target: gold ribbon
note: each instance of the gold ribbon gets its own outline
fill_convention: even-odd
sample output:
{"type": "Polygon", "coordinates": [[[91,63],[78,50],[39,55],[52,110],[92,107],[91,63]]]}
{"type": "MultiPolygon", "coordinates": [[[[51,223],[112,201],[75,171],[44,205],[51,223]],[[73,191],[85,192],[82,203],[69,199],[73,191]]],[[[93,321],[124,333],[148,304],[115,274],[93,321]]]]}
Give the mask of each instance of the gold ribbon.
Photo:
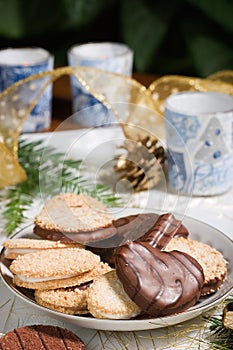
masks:
{"type": "Polygon", "coordinates": [[[170,75],[162,77],[158,79],[151,84],[148,89],[152,95],[153,98],[156,102],[156,109],[159,114],[163,115],[164,111],[164,102],[167,97],[172,94],[184,91],[210,91],[223,93],[228,94],[233,96],[233,71],[222,71],[214,74],[205,79],[198,78],[194,77],[190,77],[174,75],[170,75]]]}
{"type": "Polygon", "coordinates": [[[165,100],[170,94],[182,91],[216,91],[232,95],[233,97],[233,71],[223,71],[213,74],[206,79],[173,75],[161,77],[155,81],[147,88],[135,80],[121,75],[108,72],[99,69],[86,67],[63,67],[51,71],[43,72],[36,74],[19,81],[0,93],[0,188],[26,180],[26,174],[23,168],[18,162],[18,138],[22,129],[23,124],[30,113],[47,87],[57,79],[65,75],[71,75],[75,76],[83,87],[110,110],[114,113],[117,119],[121,123],[125,136],[134,140],[144,137],[146,133],[151,133],[159,139],[164,137],[163,109],[165,100]],[[20,95],[27,93],[27,99],[21,99],[20,95]],[[135,125],[141,128],[134,128],[135,125]]]}

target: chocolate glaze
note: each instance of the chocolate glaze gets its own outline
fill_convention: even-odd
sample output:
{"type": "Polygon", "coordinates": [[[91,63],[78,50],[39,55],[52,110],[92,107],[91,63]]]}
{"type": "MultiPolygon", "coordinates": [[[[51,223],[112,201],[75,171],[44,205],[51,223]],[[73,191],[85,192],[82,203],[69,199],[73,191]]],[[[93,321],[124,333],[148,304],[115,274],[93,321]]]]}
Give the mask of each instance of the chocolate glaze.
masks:
{"type": "Polygon", "coordinates": [[[34,229],[33,230],[34,234],[42,238],[55,241],[68,242],[78,242],[84,244],[91,241],[100,240],[104,238],[102,237],[110,237],[116,234],[116,230],[114,226],[110,226],[93,231],[89,231],[71,232],[61,231],[54,229],[48,229],[42,228],[38,225],[35,225],[34,229]]]}
{"type": "Polygon", "coordinates": [[[151,245],[154,239],[153,236],[158,230],[162,235],[166,232],[170,233],[170,229],[173,236],[178,235],[187,236],[189,231],[182,225],[180,221],[175,219],[172,213],[160,215],[153,213],[145,213],[141,214],[131,215],[114,220],[113,220],[111,225],[106,227],[91,231],[67,232],[54,229],[49,229],[43,228],[35,224],[34,231],[35,234],[43,238],[56,241],[59,240],[63,242],[77,242],[87,244],[95,242],[93,245],[101,247],[117,246],[129,240],[135,240],[141,237],[141,240],[147,241],[151,240],[151,245]],[[112,239],[113,244],[110,244],[112,239]]]}
{"type": "Polygon", "coordinates": [[[128,240],[132,240],[136,239],[149,230],[153,226],[157,219],[158,215],[154,213],[147,213],[141,214],[132,215],[117,219],[118,220],[113,220],[111,225],[94,231],[88,231],[72,232],[60,231],[53,229],[48,229],[42,228],[38,225],[35,225],[34,229],[34,233],[39,236],[46,239],[55,240],[55,241],[59,240],[63,242],[77,242],[85,244],[89,244],[98,247],[114,247],[119,245],[128,240]]]}
{"type": "Polygon", "coordinates": [[[117,247],[125,243],[126,241],[140,239],[140,241],[148,241],[152,246],[156,246],[161,249],[165,247],[173,236],[181,236],[188,237],[188,230],[182,225],[180,221],[174,218],[173,214],[169,213],[161,215],[154,213],[143,213],[141,214],[131,215],[114,220],[110,226],[93,231],[81,232],[73,232],[73,233],[55,230],[41,228],[39,225],[35,225],[34,229],[34,233],[42,238],[47,239],[64,242],[78,242],[86,245],[89,250],[96,254],[100,255],[102,260],[109,263],[114,267],[114,260],[113,255],[115,247],[117,247]]]}
{"type": "Polygon", "coordinates": [[[147,232],[142,236],[138,239],[142,242],[146,242],[148,243],[155,248],[156,247],[160,249],[164,249],[172,238],[176,236],[182,236],[187,238],[189,233],[188,232],[188,231],[184,225],[182,225],[181,221],[176,219],[172,213],[165,213],[167,214],[160,215],[158,219],[153,226],[152,229],[147,232]]]}
{"type": "Polygon", "coordinates": [[[173,314],[181,312],[192,306],[198,301],[204,281],[204,276],[202,268],[196,260],[187,254],[177,251],[168,252],[162,251],[145,242],[134,241],[136,242],[129,242],[116,249],[115,256],[116,272],[123,285],[125,291],[134,302],[145,312],[155,317],[173,314]]]}
{"type": "Polygon", "coordinates": [[[135,240],[140,237],[145,233],[152,228],[154,224],[157,220],[159,216],[158,214],[154,213],[142,213],[144,214],[140,214],[132,215],[121,218],[118,219],[113,222],[114,225],[117,229],[117,234],[121,237],[123,237],[122,243],[127,241],[128,240],[135,240]]]}
{"type": "Polygon", "coordinates": [[[94,253],[99,255],[104,262],[108,262],[111,267],[115,267],[114,252],[115,248],[123,244],[129,240],[135,240],[140,237],[144,234],[152,229],[157,221],[158,217],[158,214],[152,213],[145,213],[143,214],[139,214],[126,216],[113,221],[113,225],[116,229],[117,233],[111,237],[107,239],[89,243],[86,244],[87,249],[91,250],[94,253]]]}
{"type": "MultiPolygon", "coordinates": [[[[149,213],[151,214],[141,214],[134,220],[135,216],[130,216],[116,220],[114,225],[118,224],[117,231],[118,229],[118,234],[108,239],[112,241],[115,239],[119,239],[117,240],[114,245],[116,247],[121,245],[127,241],[131,240],[134,241],[139,236],[138,240],[147,242],[153,246],[160,249],[164,249],[172,238],[173,237],[182,236],[187,238],[189,233],[186,227],[182,225],[181,221],[177,220],[172,213],[167,213],[159,216],[156,214],[149,213]]],[[[92,243],[92,247],[86,247],[95,253],[101,256],[102,260],[106,261],[113,267],[115,266],[114,255],[114,249],[108,248],[114,244],[105,244],[101,241],[92,243]],[[104,249],[100,248],[102,247],[107,247],[104,249]]]]}

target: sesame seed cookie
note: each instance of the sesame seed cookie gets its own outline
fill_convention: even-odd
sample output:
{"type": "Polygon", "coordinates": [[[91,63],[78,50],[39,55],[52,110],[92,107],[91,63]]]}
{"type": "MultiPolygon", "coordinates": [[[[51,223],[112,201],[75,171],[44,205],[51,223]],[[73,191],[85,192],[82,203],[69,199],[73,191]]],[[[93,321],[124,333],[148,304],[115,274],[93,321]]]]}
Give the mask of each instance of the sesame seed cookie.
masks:
{"type": "Polygon", "coordinates": [[[84,248],[84,246],[78,243],[72,242],[72,243],[56,241],[44,240],[28,238],[20,238],[18,239],[9,239],[4,242],[2,244],[5,249],[4,254],[5,258],[10,259],[15,259],[20,255],[22,255],[35,252],[42,250],[51,249],[56,248],[56,249],[72,247],[84,248]]]}
{"type": "Polygon", "coordinates": [[[11,271],[14,275],[13,281],[16,285],[27,288],[36,289],[53,289],[76,285],[86,282],[85,274],[96,268],[96,266],[100,264],[100,257],[87,250],[78,248],[65,248],[61,249],[52,249],[44,250],[39,252],[26,254],[17,258],[11,263],[10,268],[11,271]]]}
{"type": "Polygon", "coordinates": [[[36,226],[45,230],[54,230],[60,232],[80,232],[91,231],[111,225],[113,219],[104,204],[89,196],[82,194],[77,195],[73,193],[63,193],[52,198],[48,201],[34,220],[36,226]]]}
{"type": "Polygon", "coordinates": [[[94,279],[94,280],[88,291],[87,303],[89,312],[96,318],[119,319],[129,319],[138,315],[141,311],[139,307],[131,300],[125,292],[121,283],[116,274],[115,269],[109,272],[94,279]]]}
{"type": "Polygon", "coordinates": [[[84,284],[77,286],[57,289],[51,290],[35,290],[35,299],[37,303],[47,308],[64,313],[69,314],[79,314],[79,315],[88,313],[87,306],[87,299],[88,289],[91,283],[86,283],[88,284],[84,284]]]}
{"type": "Polygon", "coordinates": [[[87,299],[88,289],[92,282],[94,278],[95,278],[112,270],[107,263],[100,262],[97,266],[90,271],[83,273],[78,280],[77,285],[70,287],[46,290],[40,289],[35,290],[35,299],[37,303],[50,309],[69,314],[84,314],[88,313],[87,306],[87,299]]]}

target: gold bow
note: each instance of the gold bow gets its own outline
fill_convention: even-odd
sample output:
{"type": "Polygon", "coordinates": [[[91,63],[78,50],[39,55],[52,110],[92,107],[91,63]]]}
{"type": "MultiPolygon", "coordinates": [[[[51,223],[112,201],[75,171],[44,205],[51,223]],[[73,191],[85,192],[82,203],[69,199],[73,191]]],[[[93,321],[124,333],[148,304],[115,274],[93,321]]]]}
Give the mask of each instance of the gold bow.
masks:
{"type": "MultiPolygon", "coordinates": [[[[36,74],[19,81],[5,90],[0,95],[0,188],[18,183],[26,180],[26,174],[22,166],[18,161],[18,139],[24,122],[36,104],[48,85],[52,84],[55,80],[65,75],[72,75],[76,77],[85,89],[112,111],[123,128],[126,137],[134,140],[138,138],[138,132],[152,133],[159,139],[164,137],[163,109],[165,100],[170,94],[182,91],[192,90],[195,91],[216,91],[228,94],[233,95],[233,71],[221,71],[214,74],[205,79],[174,75],[164,76],[156,80],[147,88],[135,80],[121,75],[107,72],[99,69],[86,67],[64,67],[53,70],[36,74]],[[115,96],[120,96],[120,104],[115,103],[116,97],[112,97],[112,87],[115,91],[115,96]],[[19,98],[27,90],[28,97],[26,101],[19,98]],[[122,101],[128,107],[122,109],[122,101]],[[140,129],[132,127],[135,125],[141,127],[140,129]]],[[[139,135],[142,137],[146,135],[139,135]]]]}

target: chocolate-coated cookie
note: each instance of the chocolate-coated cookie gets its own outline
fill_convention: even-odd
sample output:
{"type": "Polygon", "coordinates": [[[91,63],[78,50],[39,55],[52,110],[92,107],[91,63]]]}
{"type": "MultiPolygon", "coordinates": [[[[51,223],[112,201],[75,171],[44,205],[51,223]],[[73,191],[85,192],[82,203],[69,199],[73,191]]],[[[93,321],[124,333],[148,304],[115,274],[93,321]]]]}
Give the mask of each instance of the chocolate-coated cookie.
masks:
{"type": "Polygon", "coordinates": [[[115,250],[115,255],[116,271],[118,276],[121,281],[126,292],[131,299],[145,312],[155,317],[169,315],[181,312],[194,305],[198,301],[204,281],[204,277],[202,268],[196,260],[187,254],[178,251],[166,252],[153,247],[149,244],[145,242],[129,242],[115,250]]]}
{"type": "Polygon", "coordinates": [[[176,219],[172,213],[166,213],[159,216],[157,220],[151,229],[140,237],[139,241],[148,243],[152,246],[160,249],[164,249],[173,237],[183,237],[188,238],[189,233],[186,227],[182,224],[180,220],[176,219]]]}

